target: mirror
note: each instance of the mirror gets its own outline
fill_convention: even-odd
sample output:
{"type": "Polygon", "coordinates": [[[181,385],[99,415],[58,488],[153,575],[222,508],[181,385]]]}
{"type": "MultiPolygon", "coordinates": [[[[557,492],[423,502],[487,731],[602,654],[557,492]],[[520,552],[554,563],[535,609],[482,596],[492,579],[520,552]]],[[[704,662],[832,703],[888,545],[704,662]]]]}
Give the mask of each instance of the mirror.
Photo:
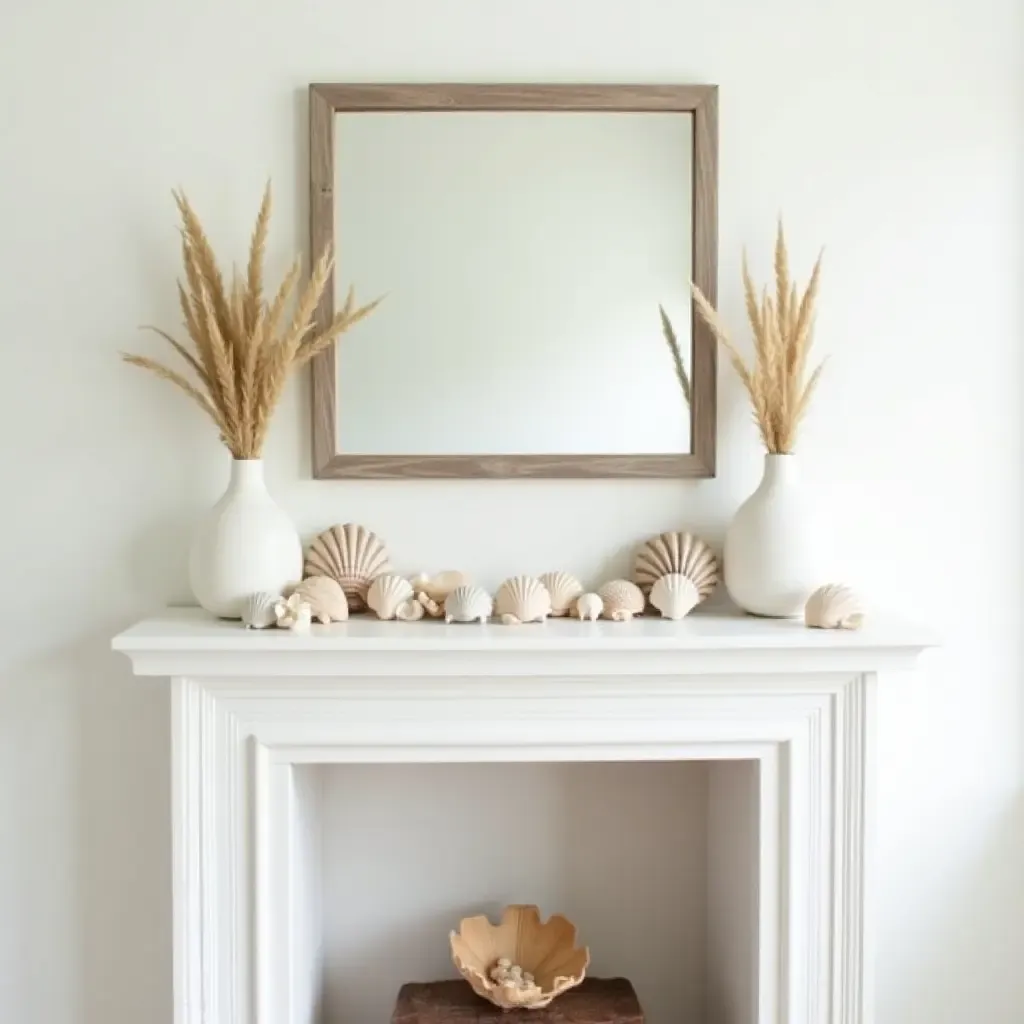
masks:
{"type": "Polygon", "coordinates": [[[314,364],[314,460],[316,476],[707,476],[714,470],[714,346],[690,308],[689,281],[714,292],[714,90],[710,87],[313,86],[311,90],[311,240],[315,255],[331,243],[336,254],[334,278],[317,315],[326,321],[352,284],[361,302],[386,294],[382,305],[314,364]]]}

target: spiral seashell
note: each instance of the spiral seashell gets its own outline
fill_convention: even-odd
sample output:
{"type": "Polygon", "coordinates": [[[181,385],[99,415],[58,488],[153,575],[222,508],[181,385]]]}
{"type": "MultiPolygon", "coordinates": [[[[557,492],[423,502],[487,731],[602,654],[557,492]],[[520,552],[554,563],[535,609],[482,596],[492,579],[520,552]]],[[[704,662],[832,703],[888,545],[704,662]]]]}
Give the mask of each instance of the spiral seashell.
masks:
{"type": "Polygon", "coordinates": [[[551,600],[551,616],[560,617],[568,615],[573,607],[577,598],[583,593],[583,588],[579,580],[565,572],[557,571],[543,574],[539,577],[540,581],[548,590],[551,600]]]}
{"type": "Polygon", "coordinates": [[[257,592],[250,595],[244,602],[241,614],[242,625],[247,629],[263,629],[276,625],[276,614],[275,607],[281,596],[267,592],[257,592]]]}
{"type": "Polygon", "coordinates": [[[635,560],[632,579],[647,595],[656,581],[669,573],[687,576],[696,588],[701,602],[714,590],[719,578],[717,558],[708,544],[694,535],[686,532],[665,532],[647,541],[638,551],[635,560]]]}
{"type": "Polygon", "coordinates": [[[859,629],[863,624],[866,611],[863,601],[852,588],[841,584],[827,584],[814,591],[805,605],[805,623],[808,627],[828,629],[859,629]]]}
{"type": "Polygon", "coordinates": [[[577,619],[584,620],[595,621],[601,616],[604,605],[602,598],[597,593],[584,593],[575,601],[575,611],[577,619]]]}
{"type": "Polygon", "coordinates": [[[310,606],[312,617],[324,624],[348,620],[348,605],[345,593],[341,585],[333,578],[326,576],[310,576],[298,583],[292,588],[290,596],[297,596],[310,606]]]}
{"type": "Polygon", "coordinates": [[[414,591],[410,582],[400,575],[386,574],[375,578],[367,591],[367,606],[382,620],[390,620],[396,617],[398,607],[405,602],[414,599],[414,591]]]}
{"type": "Polygon", "coordinates": [[[367,590],[374,579],[391,571],[388,554],[382,540],[364,527],[352,523],[332,527],[315,538],[305,555],[304,576],[329,576],[342,585],[351,612],[365,610],[367,590]]]}
{"type": "Polygon", "coordinates": [[[457,622],[475,622],[486,623],[492,614],[493,604],[491,597],[485,590],[476,586],[459,586],[448,595],[444,607],[445,619],[446,623],[457,622]]]}
{"type": "Polygon", "coordinates": [[[459,587],[470,585],[472,581],[469,575],[460,571],[449,570],[431,576],[421,573],[414,577],[410,581],[416,594],[424,594],[439,605],[443,605],[449,594],[459,587]]]}
{"type": "Polygon", "coordinates": [[[401,621],[410,622],[417,621],[423,618],[426,612],[422,604],[413,597],[399,604],[395,613],[395,618],[401,621]]]}
{"type": "Polygon", "coordinates": [[[679,620],[689,613],[700,601],[699,593],[695,585],[687,576],[677,573],[670,573],[660,578],[653,586],[650,592],[650,602],[661,614],[664,619],[679,620]]]}
{"type": "Polygon", "coordinates": [[[644,594],[637,585],[628,580],[621,579],[610,581],[602,586],[597,592],[603,603],[602,617],[616,621],[628,621],[643,612],[645,605],[644,594]]]}
{"type": "Polygon", "coordinates": [[[495,598],[494,609],[495,613],[505,625],[533,622],[543,622],[551,611],[551,598],[547,589],[540,580],[527,576],[518,576],[506,580],[499,589],[495,598]]]}

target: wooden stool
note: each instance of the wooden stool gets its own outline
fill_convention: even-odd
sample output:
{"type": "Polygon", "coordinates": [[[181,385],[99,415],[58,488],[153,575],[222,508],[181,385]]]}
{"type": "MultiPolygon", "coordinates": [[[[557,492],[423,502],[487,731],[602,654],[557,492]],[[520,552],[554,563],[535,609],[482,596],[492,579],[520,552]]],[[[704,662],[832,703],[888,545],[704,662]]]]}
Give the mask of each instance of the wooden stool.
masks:
{"type": "Polygon", "coordinates": [[[544,1009],[503,1010],[477,996],[467,982],[460,980],[407,984],[402,986],[390,1024],[643,1024],[644,1017],[632,985],[624,978],[599,979],[587,977],[580,985],[563,994],[544,1009]]]}

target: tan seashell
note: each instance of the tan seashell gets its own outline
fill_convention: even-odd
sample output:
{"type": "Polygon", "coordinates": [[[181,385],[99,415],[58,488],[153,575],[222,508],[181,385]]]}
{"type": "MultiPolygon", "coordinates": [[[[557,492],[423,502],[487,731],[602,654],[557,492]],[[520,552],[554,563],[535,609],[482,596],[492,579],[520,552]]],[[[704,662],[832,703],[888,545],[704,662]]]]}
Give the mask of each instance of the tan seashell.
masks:
{"type": "Polygon", "coordinates": [[[603,602],[602,617],[616,621],[628,621],[643,612],[645,605],[644,594],[637,585],[627,580],[621,579],[609,581],[597,591],[603,602]]]}
{"type": "Polygon", "coordinates": [[[431,598],[424,591],[416,594],[416,600],[430,617],[437,618],[442,617],[444,613],[443,606],[431,598]]]}
{"type": "Polygon", "coordinates": [[[444,607],[445,621],[449,623],[454,622],[475,622],[486,623],[493,611],[492,597],[482,588],[475,586],[459,586],[448,595],[444,607]]]}
{"type": "Polygon", "coordinates": [[[695,585],[687,576],[677,573],[670,573],[660,578],[653,586],[650,592],[650,602],[661,614],[664,619],[679,620],[689,613],[700,601],[699,593],[695,585]]]}
{"type": "Polygon", "coordinates": [[[718,560],[708,544],[694,535],[686,532],[665,532],[647,541],[638,551],[635,560],[632,579],[647,595],[658,579],[669,574],[682,574],[692,581],[698,592],[700,602],[706,599],[714,589],[719,579],[718,560]]]}
{"type": "Polygon", "coordinates": [[[577,600],[575,604],[575,612],[578,619],[583,620],[595,621],[601,616],[604,605],[602,598],[597,593],[583,593],[577,600]]]}
{"type": "Polygon", "coordinates": [[[576,947],[576,928],[567,918],[557,914],[542,924],[537,906],[515,905],[504,909],[501,923],[495,926],[484,915],[463,919],[457,932],[451,932],[450,940],[453,963],[479,996],[504,1009],[520,1007],[541,1008],[583,980],[590,961],[589,949],[576,947]],[[519,967],[523,975],[531,974],[534,982],[520,985],[503,984],[491,977],[497,960],[505,967],[519,967]]]}
{"type": "Polygon", "coordinates": [[[390,574],[385,574],[374,579],[367,592],[367,606],[382,620],[390,620],[395,618],[398,606],[404,602],[414,598],[413,588],[407,579],[401,576],[390,574]]]}
{"type": "Polygon", "coordinates": [[[340,584],[333,578],[326,576],[309,576],[293,587],[291,596],[297,596],[309,604],[313,618],[324,624],[348,620],[348,605],[345,593],[340,584]]]}
{"type": "Polygon", "coordinates": [[[364,527],[352,523],[332,527],[315,538],[305,555],[304,576],[328,576],[340,583],[344,591],[351,611],[365,610],[367,590],[374,579],[391,571],[388,555],[382,539],[364,527]]]}
{"type": "Polygon", "coordinates": [[[423,618],[426,612],[422,604],[421,605],[414,597],[400,603],[396,609],[395,618],[401,621],[410,622],[417,621],[423,618]]]}
{"type": "Polygon", "coordinates": [[[548,590],[551,600],[551,616],[560,617],[568,615],[572,609],[576,600],[583,592],[583,588],[578,579],[566,572],[557,571],[543,574],[539,577],[540,581],[548,590]]]}
{"type": "Polygon", "coordinates": [[[506,580],[499,589],[495,598],[494,611],[504,624],[516,624],[532,622],[543,622],[551,611],[551,598],[547,589],[540,580],[527,576],[518,576],[506,580]]]}
{"type": "Polygon", "coordinates": [[[809,627],[829,629],[859,629],[863,624],[866,612],[865,606],[859,595],[850,587],[840,584],[827,584],[814,591],[805,605],[805,624],[809,627]]]}
{"type": "Polygon", "coordinates": [[[281,596],[267,592],[257,592],[250,595],[244,602],[241,615],[243,626],[247,629],[262,629],[275,626],[277,617],[275,607],[281,596]]]}
{"type": "Polygon", "coordinates": [[[450,570],[431,576],[420,573],[410,581],[417,595],[421,593],[425,594],[432,600],[440,605],[444,603],[449,594],[459,587],[470,585],[472,581],[469,575],[460,571],[450,570]]]}

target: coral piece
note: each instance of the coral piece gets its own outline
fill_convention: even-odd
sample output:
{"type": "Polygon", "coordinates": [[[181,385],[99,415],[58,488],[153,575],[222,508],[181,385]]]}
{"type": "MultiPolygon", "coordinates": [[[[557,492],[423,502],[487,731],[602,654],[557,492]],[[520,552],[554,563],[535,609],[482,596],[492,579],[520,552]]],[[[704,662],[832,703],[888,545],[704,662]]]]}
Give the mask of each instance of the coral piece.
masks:
{"type": "Polygon", "coordinates": [[[707,598],[715,588],[719,578],[718,561],[710,546],[698,537],[686,532],[665,532],[647,541],[638,551],[635,560],[632,578],[647,596],[658,579],[669,574],[685,575],[695,585],[701,602],[707,598]]]}
{"type": "Polygon", "coordinates": [[[507,580],[501,585],[495,598],[494,611],[504,625],[534,622],[543,622],[551,611],[551,598],[547,589],[540,580],[527,576],[517,576],[507,580]]]}
{"type": "Polygon", "coordinates": [[[433,599],[426,592],[421,592],[416,594],[416,599],[430,617],[439,618],[443,616],[444,612],[443,606],[433,599]]]}
{"type": "Polygon", "coordinates": [[[244,603],[241,616],[242,622],[246,629],[260,629],[275,626],[277,618],[275,608],[277,602],[281,599],[280,595],[263,592],[257,592],[249,596],[244,603]]]}
{"type": "Polygon", "coordinates": [[[312,609],[309,603],[298,594],[293,594],[286,599],[282,598],[275,606],[276,622],[278,627],[285,628],[297,633],[304,633],[309,631],[312,620],[312,609]]]}
{"type": "Polygon", "coordinates": [[[324,624],[348,620],[348,604],[345,593],[340,583],[328,576],[309,576],[293,587],[289,596],[297,595],[310,605],[313,618],[324,624]]]}
{"type": "Polygon", "coordinates": [[[367,592],[367,606],[382,620],[390,620],[396,617],[398,606],[414,598],[414,591],[410,582],[400,575],[386,574],[374,579],[367,592]]]}
{"type": "Polygon", "coordinates": [[[615,621],[630,621],[634,616],[642,614],[645,606],[645,596],[637,585],[627,580],[619,579],[610,581],[602,586],[597,592],[603,603],[602,617],[615,621]]]}
{"type": "Polygon", "coordinates": [[[596,621],[601,615],[604,607],[604,603],[600,595],[595,593],[584,593],[579,597],[575,603],[575,613],[578,619],[583,620],[596,621]]]}
{"type": "Polygon", "coordinates": [[[858,594],[850,587],[840,584],[827,584],[814,591],[805,605],[805,623],[808,627],[828,629],[859,629],[863,624],[866,612],[864,604],[858,594]]]}
{"type": "Polygon", "coordinates": [[[548,590],[551,600],[551,616],[560,617],[568,615],[572,609],[576,600],[583,592],[583,587],[577,578],[566,572],[558,571],[543,574],[539,577],[540,581],[548,590]]]}
{"type": "Polygon", "coordinates": [[[661,614],[663,618],[674,620],[682,619],[686,615],[700,602],[700,596],[696,586],[687,576],[677,573],[670,573],[660,578],[653,586],[650,592],[650,602],[661,614]]]}
{"type": "Polygon", "coordinates": [[[446,622],[473,622],[486,623],[492,614],[493,604],[491,597],[485,590],[476,586],[459,586],[449,594],[445,602],[444,613],[446,622]]]}
{"type": "Polygon", "coordinates": [[[420,602],[414,598],[409,598],[398,605],[395,611],[395,618],[399,620],[408,622],[417,621],[423,618],[427,611],[420,602]]]}
{"type": "Polygon", "coordinates": [[[368,589],[374,579],[391,571],[388,554],[382,539],[364,527],[352,523],[332,527],[315,538],[305,555],[304,576],[327,576],[336,580],[343,587],[350,611],[361,611],[365,609],[368,589]]]}

